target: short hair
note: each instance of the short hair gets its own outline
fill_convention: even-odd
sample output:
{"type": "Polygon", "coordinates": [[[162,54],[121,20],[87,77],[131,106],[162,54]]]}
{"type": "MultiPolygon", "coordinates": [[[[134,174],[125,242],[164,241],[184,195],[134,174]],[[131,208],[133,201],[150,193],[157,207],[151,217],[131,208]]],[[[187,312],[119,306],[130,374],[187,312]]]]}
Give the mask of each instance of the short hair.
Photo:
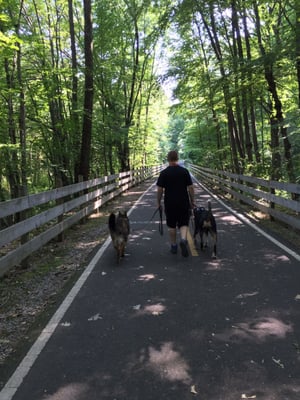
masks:
{"type": "Polygon", "coordinates": [[[168,161],[170,162],[174,162],[178,161],[178,155],[177,151],[173,150],[171,152],[170,150],[167,156],[168,161]]]}

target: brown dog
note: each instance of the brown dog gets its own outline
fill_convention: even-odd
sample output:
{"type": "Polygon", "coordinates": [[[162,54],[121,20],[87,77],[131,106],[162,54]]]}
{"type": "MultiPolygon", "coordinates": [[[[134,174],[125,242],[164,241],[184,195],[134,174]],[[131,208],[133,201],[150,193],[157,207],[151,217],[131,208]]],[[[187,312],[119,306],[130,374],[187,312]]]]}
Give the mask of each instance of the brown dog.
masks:
{"type": "Polygon", "coordinates": [[[110,214],[108,222],[109,229],[113,244],[113,245],[117,252],[117,261],[119,264],[121,257],[125,256],[125,249],[127,242],[130,230],[129,219],[126,211],[119,211],[117,216],[113,213],[110,214]]]}

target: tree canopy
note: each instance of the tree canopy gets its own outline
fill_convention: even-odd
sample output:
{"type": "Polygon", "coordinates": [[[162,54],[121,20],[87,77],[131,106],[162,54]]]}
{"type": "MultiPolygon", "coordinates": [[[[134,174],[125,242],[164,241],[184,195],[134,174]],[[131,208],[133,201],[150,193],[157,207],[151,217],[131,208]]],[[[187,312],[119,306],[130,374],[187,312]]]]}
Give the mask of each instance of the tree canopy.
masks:
{"type": "Polygon", "coordinates": [[[103,175],[163,162],[169,149],[178,148],[181,157],[196,164],[292,182],[300,182],[300,136],[299,132],[300,86],[300,6],[298,0],[285,1],[231,0],[103,0],[99,1],[53,0],[0,0],[0,200],[103,175]],[[174,89],[172,100],[166,94],[166,88],[171,82],[174,89]]]}

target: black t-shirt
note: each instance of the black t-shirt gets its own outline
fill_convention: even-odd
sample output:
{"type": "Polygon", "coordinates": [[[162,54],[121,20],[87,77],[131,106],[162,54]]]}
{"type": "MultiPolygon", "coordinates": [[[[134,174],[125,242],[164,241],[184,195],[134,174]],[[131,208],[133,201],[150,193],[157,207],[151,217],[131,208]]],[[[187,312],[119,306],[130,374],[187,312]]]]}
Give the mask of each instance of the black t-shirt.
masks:
{"type": "Polygon", "coordinates": [[[178,207],[182,208],[189,207],[189,197],[187,189],[188,186],[192,185],[192,180],[190,174],[187,169],[178,165],[173,166],[169,166],[161,172],[157,181],[157,186],[163,187],[165,189],[164,196],[164,202],[166,207],[178,207]]]}

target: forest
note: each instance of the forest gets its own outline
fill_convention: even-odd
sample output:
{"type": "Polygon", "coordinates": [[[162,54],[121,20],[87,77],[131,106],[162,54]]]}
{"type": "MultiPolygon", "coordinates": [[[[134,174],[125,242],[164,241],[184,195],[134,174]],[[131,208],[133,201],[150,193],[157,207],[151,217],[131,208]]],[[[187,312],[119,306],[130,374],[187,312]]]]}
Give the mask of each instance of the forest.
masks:
{"type": "Polygon", "coordinates": [[[296,183],[300,183],[300,0],[82,0],[0,0],[0,201],[119,172],[164,163],[168,149],[178,149],[181,158],[197,165],[260,177],[272,180],[296,183]]]}

